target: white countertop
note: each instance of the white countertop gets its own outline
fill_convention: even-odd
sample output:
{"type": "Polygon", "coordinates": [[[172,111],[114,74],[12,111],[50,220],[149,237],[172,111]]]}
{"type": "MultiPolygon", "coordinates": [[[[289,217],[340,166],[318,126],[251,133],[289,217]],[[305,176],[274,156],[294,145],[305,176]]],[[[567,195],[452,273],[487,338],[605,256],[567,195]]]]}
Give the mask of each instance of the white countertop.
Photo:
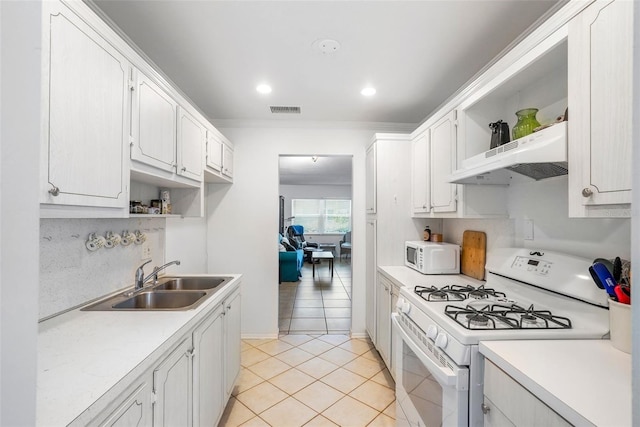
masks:
{"type": "Polygon", "coordinates": [[[613,427],[631,425],[631,355],[615,349],[608,340],[553,340],[527,341],[489,341],[481,342],[479,347],[481,353],[564,418],[574,425],[590,425],[613,427]]]}
{"type": "Polygon", "coordinates": [[[411,268],[404,266],[379,266],[378,270],[388,278],[394,282],[399,286],[403,287],[426,286],[443,286],[453,284],[457,284],[468,283],[478,287],[486,282],[484,282],[461,274],[457,275],[428,275],[422,274],[411,268]]]}
{"type": "Polygon", "coordinates": [[[231,276],[232,280],[196,308],[184,311],[121,311],[81,311],[77,309],[43,322],[39,325],[38,344],[37,407],[36,421],[39,426],[67,425],[72,422],[107,392],[117,393],[119,387],[124,387],[119,381],[130,374],[134,377],[145,372],[161,353],[171,348],[179,338],[204,317],[217,304],[221,302],[237,285],[241,276],[236,274],[216,274],[216,276],[231,276]]]}

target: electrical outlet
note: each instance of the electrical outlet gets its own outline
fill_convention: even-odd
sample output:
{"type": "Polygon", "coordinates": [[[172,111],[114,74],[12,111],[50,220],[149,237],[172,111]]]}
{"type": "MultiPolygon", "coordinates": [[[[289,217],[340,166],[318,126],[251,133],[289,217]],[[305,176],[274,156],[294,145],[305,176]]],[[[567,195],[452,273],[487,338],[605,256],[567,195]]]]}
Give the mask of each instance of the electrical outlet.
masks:
{"type": "Polygon", "coordinates": [[[141,259],[143,260],[150,259],[152,255],[151,254],[151,250],[150,246],[148,242],[144,242],[142,245],[141,259]]]}

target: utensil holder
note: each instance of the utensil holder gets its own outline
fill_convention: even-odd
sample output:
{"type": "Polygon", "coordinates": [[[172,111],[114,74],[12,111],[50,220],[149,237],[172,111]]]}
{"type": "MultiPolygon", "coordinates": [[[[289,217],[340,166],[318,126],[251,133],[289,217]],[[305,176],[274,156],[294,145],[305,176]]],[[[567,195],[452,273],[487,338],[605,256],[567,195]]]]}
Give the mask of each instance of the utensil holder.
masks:
{"type": "Polygon", "coordinates": [[[610,333],[610,339],[613,347],[619,350],[629,354],[631,353],[631,327],[632,323],[631,316],[631,304],[622,304],[609,298],[610,333]]]}

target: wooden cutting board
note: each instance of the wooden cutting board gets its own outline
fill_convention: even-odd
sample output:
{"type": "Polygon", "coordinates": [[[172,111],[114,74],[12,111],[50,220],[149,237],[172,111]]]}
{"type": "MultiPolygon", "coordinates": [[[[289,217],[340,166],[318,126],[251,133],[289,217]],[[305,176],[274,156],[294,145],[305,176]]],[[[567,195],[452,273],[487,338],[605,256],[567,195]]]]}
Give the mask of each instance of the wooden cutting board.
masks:
{"type": "Polygon", "coordinates": [[[467,230],[463,232],[463,238],[461,252],[461,270],[462,274],[481,280],[484,280],[486,256],[486,234],[483,232],[467,230]]]}

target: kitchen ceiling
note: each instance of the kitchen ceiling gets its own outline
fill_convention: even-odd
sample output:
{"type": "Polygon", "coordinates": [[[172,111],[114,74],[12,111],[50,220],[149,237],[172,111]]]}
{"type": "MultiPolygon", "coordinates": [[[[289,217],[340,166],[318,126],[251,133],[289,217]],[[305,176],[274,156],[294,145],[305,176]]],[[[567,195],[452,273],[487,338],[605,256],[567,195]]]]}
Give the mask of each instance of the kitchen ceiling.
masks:
{"type": "Polygon", "coordinates": [[[386,1],[196,1],[181,0],[147,1],[95,0],[95,4],[135,43],[216,124],[267,120],[349,122],[419,123],[555,4],[558,0],[386,1]],[[300,114],[272,114],[270,106],[300,107],[300,114]],[[270,94],[257,93],[256,85],[268,83],[273,88],[270,94]],[[376,95],[366,97],[360,93],[367,85],[376,88],[376,95]],[[331,41],[322,48],[324,39],[331,41]]]}

